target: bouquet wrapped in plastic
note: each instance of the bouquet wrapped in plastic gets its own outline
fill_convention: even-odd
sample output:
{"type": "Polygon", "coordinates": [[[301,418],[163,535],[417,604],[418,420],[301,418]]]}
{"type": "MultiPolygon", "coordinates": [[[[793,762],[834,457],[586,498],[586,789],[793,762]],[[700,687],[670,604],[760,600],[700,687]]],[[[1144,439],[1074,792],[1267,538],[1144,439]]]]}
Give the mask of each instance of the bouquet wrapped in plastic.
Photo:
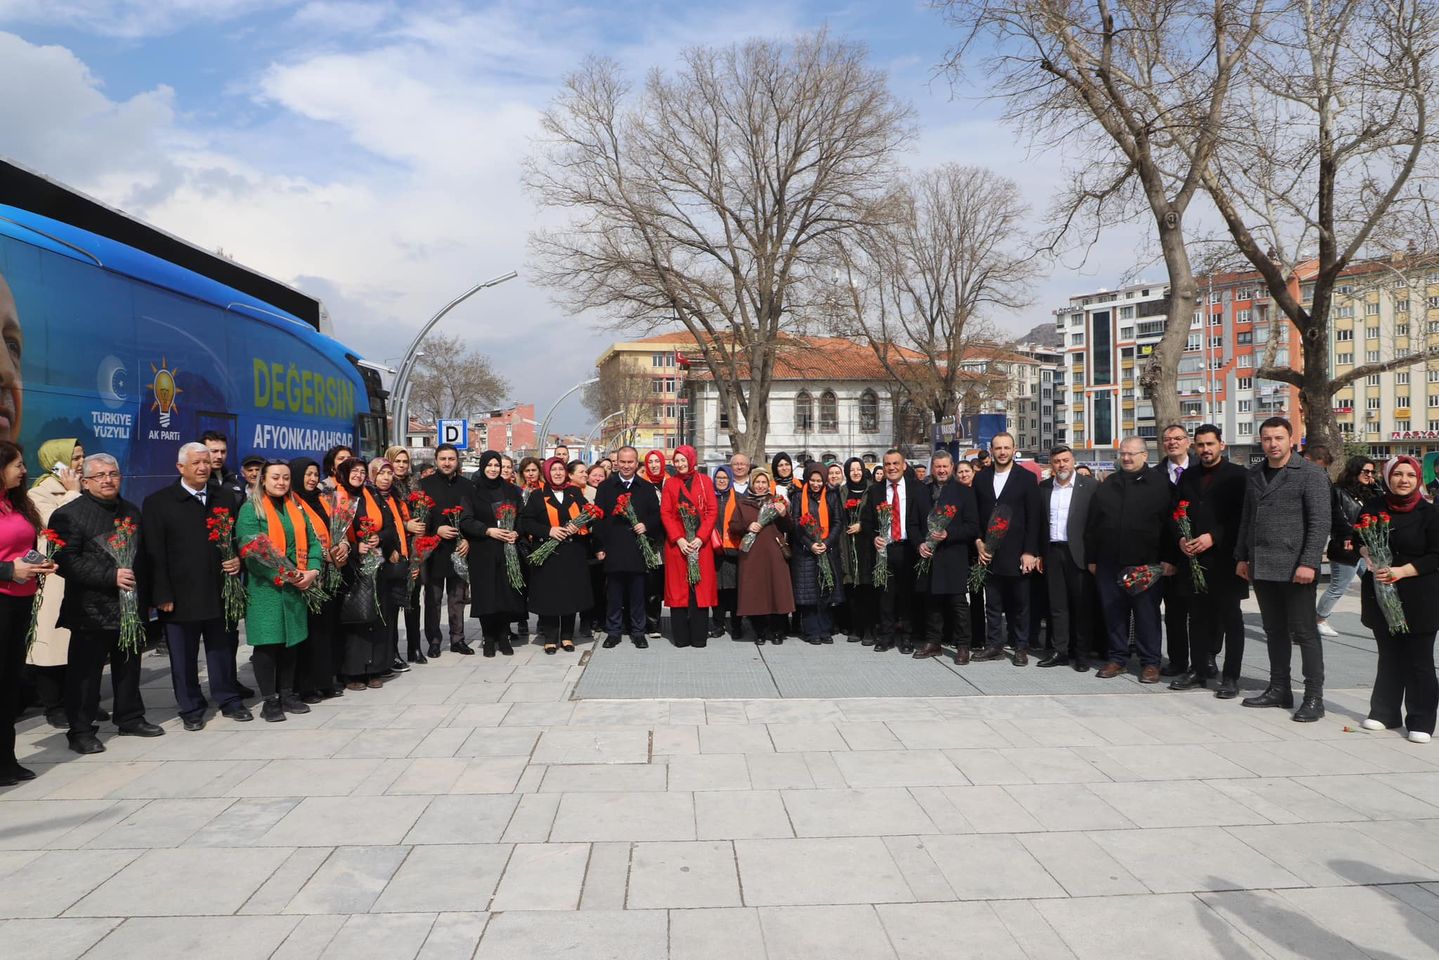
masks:
{"type": "MultiPolygon", "coordinates": [[[[849,559],[849,566],[852,576],[857,577],[858,573],[857,534],[853,535],[846,533],[845,541],[849,559]]],[[[857,498],[851,498],[845,501],[844,506],[846,513],[847,527],[860,523],[860,513],[863,502],[857,498]]]]}
{"type": "MultiPolygon", "coordinates": [[[[997,505],[994,509],[987,527],[984,542],[984,550],[993,557],[1010,529],[1010,511],[1006,505],[997,505]]],[[[970,593],[979,591],[983,586],[989,571],[988,565],[976,562],[971,567],[967,584],[970,593]]]]}
{"type": "MultiPolygon", "coordinates": [[[[377,577],[385,559],[378,547],[360,555],[358,568],[360,577],[369,579],[369,593],[374,599],[374,607],[383,623],[383,616],[380,601],[380,594],[377,577]]],[[[368,517],[360,517],[357,523],[357,538],[362,541],[378,536],[379,526],[368,517]]]]}
{"type": "MultiPolygon", "coordinates": [[[[134,569],[138,544],[137,540],[138,526],[135,521],[127,517],[115,519],[113,531],[102,541],[104,548],[120,569],[134,569]]],[[[137,590],[131,589],[120,589],[119,594],[121,613],[119,649],[138,653],[144,637],[143,624],[139,615],[137,590]]]]}
{"type": "Polygon", "coordinates": [[[1151,588],[1162,579],[1163,568],[1161,564],[1128,566],[1121,571],[1117,581],[1121,588],[1131,595],[1137,596],[1151,588]]]}
{"type": "Polygon", "coordinates": [[[887,587],[890,579],[890,571],[888,561],[887,548],[892,542],[892,530],[893,508],[889,502],[883,502],[876,505],[877,523],[878,534],[882,542],[876,553],[872,576],[873,586],[882,591],[887,587]]]}
{"type": "MultiPolygon", "coordinates": [[[[507,578],[511,586],[518,592],[523,592],[526,586],[516,544],[507,542],[503,544],[507,578]]],[[[512,503],[501,503],[496,505],[494,510],[498,526],[504,531],[514,531],[517,519],[517,509],[512,503]]]]}
{"type": "Polygon", "coordinates": [[[416,581],[419,577],[424,563],[439,545],[441,539],[435,535],[422,535],[415,538],[411,546],[409,562],[409,578],[411,582],[416,581]]]}
{"type": "MultiPolygon", "coordinates": [[[[1173,516],[1182,538],[1187,541],[1193,539],[1192,524],[1188,516],[1189,501],[1181,500],[1174,511],[1173,516]]],[[[1196,593],[1207,593],[1207,581],[1198,556],[1189,556],[1189,562],[1192,585],[1196,593]]]]}
{"type": "MultiPolygon", "coordinates": [[[[772,523],[780,514],[778,503],[783,502],[777,499],[771,499],[763,504],[760,508],[757,522],[763,527],[772,523]]],[[[751,531],[745,534],[740,545],[740,551],[746,553],[750,551],[757,539],[758,533],[751,531]]]]}
{"type": "MultiPolygon", "coordinates": [[[[1364,546],[1368,549],[1371,572],[1390,567],[1394,560],[1390,539],[1392,521],[1389,513],[1381,513],[1377,516],[1370,514],[1361,515],[1354,529],[1364,546]]],[[[1376,599],[1382,611],[1391,634],[1409,633],[1409,627],[1395,585],[1381,581],[1370,573],[1376,599]]]]}
{"type": "MultiPolygon", "coordinates": [[[[833,592],[835,583],[833,571],[828,552],[814,555],[817,562],[817,580],[820,594],[827,596],[833,592]]],[[[813,542],[822,542],[821,531],[818,518],[812,514],[800,516],[799,525],[813,542]]]]}
{"type": "MultiPolygon", "coordinates": [[[[304,572],[281,551],[268,536],[262,534],[253,538],[240,549],[239,556],[248,561],[253,561],[275,571],[272,582],[277,589],[288,585],[297,587],[304,572]]],[[[328,595],[316,583],[301,593],[310,612],[319,612],[328,595]]]]}
{"type": "MultiPolygon", "coordinates": [[[[932,551],[943,539],[939,535],[944,532],[957,513],[957,509],[953,504],[940,505],[936,504],[927,518],[927,526],[928,530],[925,542],[929,545],[932,551]]],[[[932,554],[929,558],[921,556],[916,565],[916,577],[921,578],[927,575],[932,566],[932,554]]]]}
{"type": "MultiPolygon", "coordinates": [[[[452,569],[456,575],[467,581],[469,577],[467,558],[456,550],[451,552],[450,561],[452,569]]],[[[461,506],[454,506],[442,510],[443,524],[455,527],[458,531],[459,524],[465,509],[461,506]]]]}
{"type": "MultiPolygon", "coordinates": [[[[647,569],[656,569],[662,564],[661,558],[646,534],[636,531],[635,534],[641,554],[647,569]]],[[[640,523],[633,506],[630,493],[623,493],[617,499],[614,510],[616,514],[623,515],[633,529],[640,523]]]]}
{"type": "MultiPolygon", "coordinates": [[[[581,509],[578,515],[567,522],[564,527],[573,534],[583,533],[595,522],[603,517],[603,511],[595,505],[587,503],[581,509]]],[[[558,548],[560,541],[550,538],[530,554],[529,561],[534,566],[542,565],[558,548]]]]}
{"type": "MultiPolygon", "coordinates": [[[[358,511],[358,502],[353,498],[347,497],[343,498],[336,494],[327,499],[326,505],[329,516],[330,540],[331,545],[337,545],[345,542],[358,511]]],[[[327,558],[322,577],[326,593],[333,594],[341,587],[342,577],[339,567],[327,558]]]]}
{"type": "MultiPolygon", "coordinates": [[[[690,503],[682,502],[678,506],[678,513],[686,535],[686,539],[691,540],[696,538],[701,519],[697,510],[690,503]]],[[[699,550],[687,555],[687,577],[689,585],[698,584],[701,578],[701,574],[699,562],[699,550]]]]}
{"type": "MultiPolygon", "coordinates": [[[[237,558],[234,539],[235,519],[227,507],[211,508],[206,523],[209,541],[216,544],[223,560],[227,562],[237,558]]],[[[233,630],[245,616],[248,600],[248,593],[241,576],[224,575],[222,587],[222,600],[224,616],[228,627],[233,630]]]]}
{"type": "MultiPolygon", "coordinates": [[[[36,575],[36,591],[33,597],[26,643],[27,652],[36,639],[45,583],[48,575],[42,573],[36,575]]],[[[51,529],[47,528],[40,531],[38,536],[42,542],[44,558],[48,561],[52,560],[55,552],[64,547],[66,543],[51,529]]]]}

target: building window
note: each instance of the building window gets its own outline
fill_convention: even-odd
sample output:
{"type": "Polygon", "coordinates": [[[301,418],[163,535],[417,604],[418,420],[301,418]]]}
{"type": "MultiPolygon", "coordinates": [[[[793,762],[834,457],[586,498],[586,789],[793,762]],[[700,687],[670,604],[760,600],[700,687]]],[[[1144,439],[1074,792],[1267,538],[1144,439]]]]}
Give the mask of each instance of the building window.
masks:
{"type": "Polygon", "coordinates": [[[1354,340],[1354,331],[1351,329],[1339,329],[1334,331],[1334,337],[1337,342],[1348,342],[1354,340]]]}
{"type": "Polygon", "coordinates": [[[1378,316],[1380,312],[1380,305],[1376,302],[1372,303],[1366,303],[1364,312],[1366,316],[1378,316]]]}
{"type": "Polygon", "coordinates": [[[813,406],[810,394],[806,391],[802,391],[795,397],[794,406],[794,419],[795,429],[801,431],[808,431],[813,429],[813,406]]]}
{"type": "Polygon", "coordinates": [[[1238,413],[1251,413],[1252,409],[1253,401],[1248,399],[1240,399],[1238,402],[1238,413]]]}
{"type": "Polygon", "coordinates": [[[819,406],[819,429],[823,431],[834,432],[838,430],[838,407],[837,398],[833,391],[826,390],[820,397],[819,406]]]}
{"type": "Polygon", "coordinates": [[[1253,430],[1253,425],[1252,421],[1240,421],[1238,424],[1238,433],[1242,436],[1252,436],[1253,430]]]}
{"type": "Polygon", "coordinates": [[[1253,343],[1253,336],[1252,331],[1241,331],[1236,334],[1238,344],[1243,345],[1248,345],[1253,343]]]}
{"type": "Polygon", "coordinates": [[[1380,361],[1380,351],[1376,350],[1370,350],[1365,353],[1366,359],[1366,363],[1375,363],[1380,361]]]}
{"type": "Polygon", "coordinates": [[[1253,377],[1238,377],[1236,384],[1236,389],[1241,390],[1253,390],[1253,377]]]}
{"type": "Polygon", "coordinates": [[[1253,354],[1247,353],[1238,358],[1238,365],[1242,368],[1249,368],[1253,366],[1253,354]]]}
{"type": "Polygon", "coordinates": [[[1223,323],[1223,317],[1222,313],[1213,313],[1210,318],[1210,326],[1221,326],[1223,323]]]}
{"type": "Polygon", "coordinates": [[[1409,431],[1411,428],[1411,421],[1407,419],[1394,420],[1394,429],[1397,431],[1409,431]]]}
{"type": "MultiPolygon", "coordinates": [[[[1236,323],[1248,323],[1252,321],[1252,309],[1242,309],[1237,311],[1236,316],[1236,323]]],[[[1249,298],[1241,298],[1245,300],[1249,298]]]]}
{"type": "Polygon", "coordinates": [[[1376,396],[1366,397],[1366,409],[1371,410],[1377,410],[1381,409],[1382,399],[1376,396]]]}
{"type": "Polygon", "coordinates": [[[859,408],[859,428],[862,433],[877,433],[879,429],[879,404],[877,395],[873,390],[867,389],[860,395],[859,408]]]}
{"type": "Polygon", "coordinates": [[[1430,408],[1439,408],[1439,394],[1430,394],[1427,398],[1427,406],[1430,408]]]}
{"type": "Polygon", "coordinates": [[[729,413],[727,408],[721,400],[718,418],[718,428],[727,430],[731,427],[729,413]]]}
{"type": "Polygon", "coordinates": [[[1201,335],[1197,334],[1191,334],[1187,339],[1185,351],[1197,351],[1200,349],[1202,340],[1201,335]]]}
{"type": "Polygon", "coordinates": [[[1396,300],[1394,304],[1394,309],[1396,313],[1406,313],[1410,312],[1410,301],[1407,299],[1396,300]]]}
{"type": "Polygon", "coordinates": [[[1410,405],[1410,397],[1407,395],[1400,395],[1395,397],[1395,406],[1399,408],[1408,408],[1410,405]]]}
{"type": "Polygon", "coordinates": [[[1396,385],[1408,385],[1410,382],[1410,373],[1406,371],[1394,373],[1394,381],[1396,385]]]}
{"type": "Polygon", "coordinates": [[[1378,339],[1380,335],[1380,327],[1376,325],[1366,327],[1366,339],[1378,339]]]}
{"type": "Polygon", "coordinates": [[[652,382],[652,392],[660,394],[672,394],[676,392],[677,386],[677,378],[671,377],[657,377],[652,382]]]}
{"type": "Polygon", "coordinates": [[[1394,330],[1396,336],[1407,337],[1409,336],[1409,323],[1401,323],[1395,325],[1394,330]]]}
{"type": "Polygon", "coordinates": [[[1354,354],[1351,352],[1345,352],[1336,354],[1336,363],[1342,365],[1352,365],[1354,361],[1354,354]]]}

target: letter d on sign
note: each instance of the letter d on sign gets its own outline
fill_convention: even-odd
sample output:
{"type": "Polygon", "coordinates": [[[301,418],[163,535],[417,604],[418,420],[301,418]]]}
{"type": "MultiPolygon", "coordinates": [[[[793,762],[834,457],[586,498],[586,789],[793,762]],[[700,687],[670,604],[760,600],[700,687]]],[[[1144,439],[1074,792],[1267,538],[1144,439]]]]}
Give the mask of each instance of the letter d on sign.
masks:
{"type": "Polygon", "coordinates": [[[438,420],[437,425],[438,442],[442,444],[452,444],[462,451],[468,450],[468,422],[464,420],[438,420]]]}

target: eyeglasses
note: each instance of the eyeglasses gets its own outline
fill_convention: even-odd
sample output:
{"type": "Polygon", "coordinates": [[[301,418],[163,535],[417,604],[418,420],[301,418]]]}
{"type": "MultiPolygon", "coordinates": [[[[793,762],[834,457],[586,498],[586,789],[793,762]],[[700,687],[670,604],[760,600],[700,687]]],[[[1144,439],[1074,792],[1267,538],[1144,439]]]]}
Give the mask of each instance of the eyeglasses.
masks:
{"type": "Polygon", "coordinates": [[[1371,467],[1364,467],[1359,471],[1361,475],[1374,475],[1376,472],[1375,468],[1371,467]]]}
{"type": "Polygon", "coordinates": [[[108,472],[91,474],[83,478],[89,480],[116,480],[120,479],[121,475],[118,471],[110,471],[108,472]]]}

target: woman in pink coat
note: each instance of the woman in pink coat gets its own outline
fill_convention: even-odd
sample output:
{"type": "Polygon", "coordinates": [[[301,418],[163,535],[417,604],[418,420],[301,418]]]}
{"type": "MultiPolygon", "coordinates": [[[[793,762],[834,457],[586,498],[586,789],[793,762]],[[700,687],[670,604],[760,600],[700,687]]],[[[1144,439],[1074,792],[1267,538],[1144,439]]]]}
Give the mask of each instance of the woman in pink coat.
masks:
{"type": "Polygon", "coordinates": [[[697,456],[693,447],[684,445],[677,448],[672,460],[676,474],[664,484],[661,499],[661,513],[666,535],[664,564],[665,576],[664,601],[671,611],[674,645],[678,647],[703,647],[707,645],[709,609],[718,604],[717,580],[711,539],[717,518],[717,503],[715,494],[708,478],[697,473],[697,456]],[[687,532],[681,514],[681,504],[697,513],[698,525],[692,538],[687,532]],[[692,555],[698,558],[699,578],[697,583],[689,583],[689,559],[692,555]]]}

